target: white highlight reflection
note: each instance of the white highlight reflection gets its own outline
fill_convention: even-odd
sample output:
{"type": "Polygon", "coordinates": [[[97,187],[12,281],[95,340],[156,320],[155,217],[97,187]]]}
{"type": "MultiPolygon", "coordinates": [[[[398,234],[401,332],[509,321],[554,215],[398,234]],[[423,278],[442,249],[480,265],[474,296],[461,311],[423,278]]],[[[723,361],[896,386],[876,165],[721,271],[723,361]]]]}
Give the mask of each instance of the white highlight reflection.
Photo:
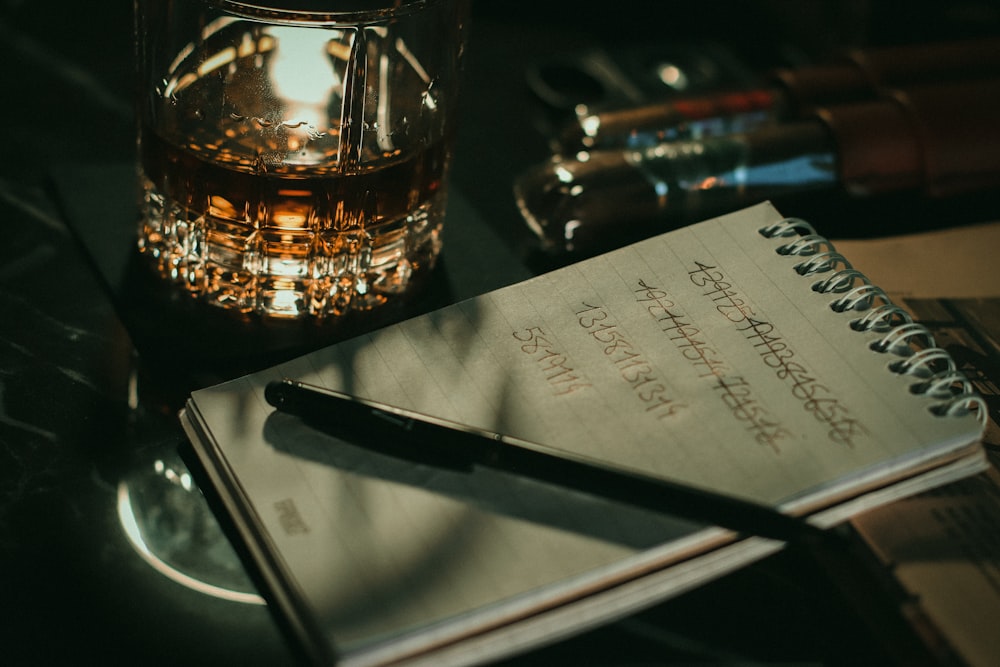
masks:
{"type": "Polygon", "coordinates": [[[277,40],[277,46],[269,63],[271,84],[275,93],[286,105],[286,118],[305,122],[322,131],[328,129],[326,106],[333,88],[342,84],[328,56],[328,45],[333,34],[326,30],[288,26],[272,26],[269,31],[277,40]]]}
{"type": "Polygon", "coordinates": [[[143,559],[157,571],[168,578],[190,589],[218,598],[241,603],[263,605],[267,603],[258,594],[235,591],[203,582],[180,571],[160,559],[146,544],[132,508],[128,485],[124,481],[119,483],[117,497],[117,508],[120,522],[132,546],[143,559]]]}

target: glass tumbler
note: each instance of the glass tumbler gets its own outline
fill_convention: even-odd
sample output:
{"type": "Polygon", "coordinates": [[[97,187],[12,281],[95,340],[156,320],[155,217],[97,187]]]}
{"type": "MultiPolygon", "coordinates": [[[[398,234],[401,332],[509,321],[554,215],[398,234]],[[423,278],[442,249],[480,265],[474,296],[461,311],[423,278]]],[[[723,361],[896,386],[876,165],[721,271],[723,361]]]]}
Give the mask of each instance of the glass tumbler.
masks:
{"type": "Polygon", "coordinates": [[[140,73],[138,96],[139,249],[165,281],[214,306],[279,318],[327,317],[372,308],[416,288],[436,262],[446,202],[446,180],[455,126],[455,110],[468,13],[468,0],[135,0],[137,61],[140,73]]]}

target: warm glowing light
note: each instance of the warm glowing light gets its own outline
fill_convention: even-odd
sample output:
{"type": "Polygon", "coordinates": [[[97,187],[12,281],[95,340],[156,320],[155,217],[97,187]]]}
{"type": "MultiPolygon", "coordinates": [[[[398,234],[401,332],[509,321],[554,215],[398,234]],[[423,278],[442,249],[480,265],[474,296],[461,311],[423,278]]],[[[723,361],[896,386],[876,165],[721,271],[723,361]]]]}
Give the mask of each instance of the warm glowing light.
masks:
{"type": "Polygon", "coordinates": [[[663,63],[658,67],[657,71],[659,79],[665,84],[675,89],[682,90],[688,87],[689,83],[688,79],[684,72],[679,68],[671,63],[663,63]]]}
{"type": "Polygon", "coordinates": [[[257,46],[249,32],[245,32],[242,36],[241,42],[237,51],[239,58],[244,58],[257,52],[257,46]]]}
{"type": "Polygon", "coordinates": [[[578,220],[573,220],[568,221],[565,225],[563,229],[564,233],[564,237],[567,241],[571,241],[575,234],[576,229],[580,227],[582,223],[578,220]]]}
{"type": "Polygon", "coordinates": [[[164,91],[164,96],[169,98],[174,96],[192,84],[198,81],[198,77],[192,73],[187,73],[179,79],[172,79],[167,85],[164,91]]]}
{"type": "Polygon", "coordinates": [[[350,58],[351,46],[334,38],[327,42],[326,46],[326,50],[329,55],[334,58],[345,62],[350,58]]]}
{"type": "Polygon", "coordinates": [[[227,198],[216,195],[212,195],[208,200],[208,214],[217,218],[228,218],[232,220],[240,219],[236,212],[236,208],[227,198]]]}
{"type": "Polygon", "coordinates": [[[293,227],[297,228],[304,227],[308,217],[305,214],[294,211],[283,211],[281,212],[276,212],[272,217],[274,224],[280,227],[293,227]]]}
{"type": "Polygon", "coordinates": [[[600,118],[595,115],[590,115],[581,119],[580,124],[585,134],[589,137],[595,137],[600,127],[600,118]]]}
{"type": "Polygon", "coordinates": [[[197,69],[198,76],[203,77],[212,72],[234,61],[237,57],[237,53],[235,47],[228,47],[207,58],[201,63],[197,69]]]}
{"type": "Polygon", "coordinates": [[[277,316],[287,315],[295,315],[298,311],[298,306],[297,302],[299,295],[294,291],[290,289],[278,289],[275,293],[273,301],[270,306],[277,316]]]}

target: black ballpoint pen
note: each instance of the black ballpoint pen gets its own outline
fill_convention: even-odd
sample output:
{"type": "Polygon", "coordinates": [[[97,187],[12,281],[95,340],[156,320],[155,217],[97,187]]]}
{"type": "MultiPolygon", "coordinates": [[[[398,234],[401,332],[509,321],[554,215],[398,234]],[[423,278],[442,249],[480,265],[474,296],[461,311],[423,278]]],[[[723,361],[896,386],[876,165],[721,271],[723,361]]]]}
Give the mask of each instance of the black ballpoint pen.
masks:
{"type": "Polygon", "coordinates": [[[268,383],[265,392],[266,400],[280,411],[296,416],[309,425],[364,448],[419,463],[460,470],[470,470],[477,465],[505,471],[679,518],[694,520],[723,527],[745,535],[754,535],[789,542],[799,542],[810,537],[823,539],[828,534],[805,520],[793,517],[766,506],[610,466],[511,436],[476,428],[292,380],[268,383]]]}

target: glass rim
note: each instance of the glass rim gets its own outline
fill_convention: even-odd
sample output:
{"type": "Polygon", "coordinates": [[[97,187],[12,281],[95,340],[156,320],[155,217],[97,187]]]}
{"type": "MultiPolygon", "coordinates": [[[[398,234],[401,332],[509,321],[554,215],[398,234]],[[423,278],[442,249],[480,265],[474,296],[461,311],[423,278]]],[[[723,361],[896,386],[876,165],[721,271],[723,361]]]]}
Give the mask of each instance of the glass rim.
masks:
{"type": "Polygon", "coordinates": [[[332,24],[348,22],[356,23],[378,21],[419,11],[442,2],[444,0],[207,0],[208,3],[216,6],[228,13],[251,19],[270,21],[316,24],[332,24]]]}

